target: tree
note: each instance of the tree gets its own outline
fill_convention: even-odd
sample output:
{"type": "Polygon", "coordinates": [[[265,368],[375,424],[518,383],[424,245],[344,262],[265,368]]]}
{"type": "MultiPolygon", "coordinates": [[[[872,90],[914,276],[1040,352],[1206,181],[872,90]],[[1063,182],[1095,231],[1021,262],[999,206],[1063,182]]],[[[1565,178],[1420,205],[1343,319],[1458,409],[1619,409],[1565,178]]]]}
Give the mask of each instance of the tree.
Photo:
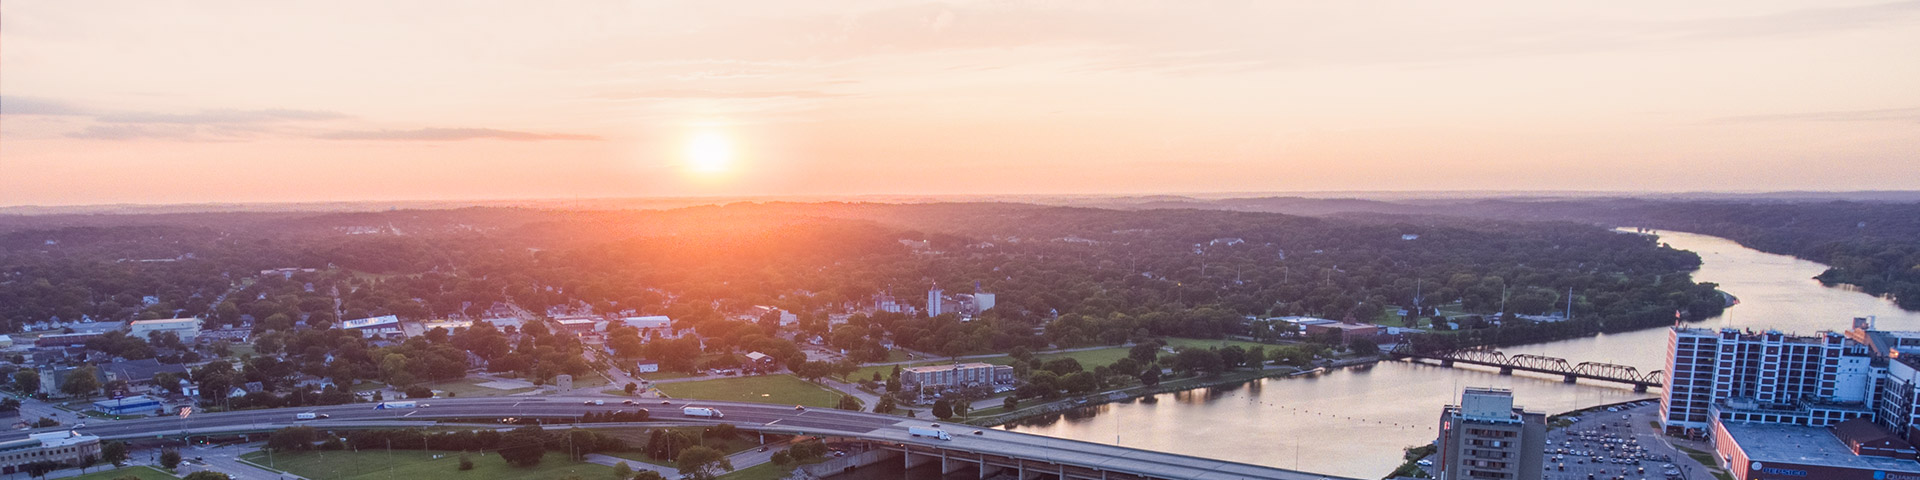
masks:
{"type": "Polygon", "coordinates": [[[1017,397],[1010,395],[1003,399],[1003,411],[1007,412],[1011,412],[1017,409],[1019,401],[1017,397]]]}
{"type": "Polygon", "coordinates": [[[182,459],[181,455],[176,449],[168,448],[162,451],[160,455],[160,462],[163,467],[169,470],[175,469],[180,463],[182,459]]]}
{"type": "Polygon", "coordinates": [[[1139,378],[1142,384],[1149,387],[1157,386],[1160,382],[1161,372],[1159,365],[1150,365],[1140,373],[1139,378]]]}
{"type": "Polygon", "coordinates": [[[115,441],[107,441],[101,443],[101,456],[103,461],[110,463],[117,467],[124,465],[128,458],[128,451],[127,447],[123,442],[115,441]]]}
{"type": "Polygon", "coordinates": [[[1370,340],[1363,340],[1350,343],[1349,347],[1356,355],[1365,356],[1371,356],[1380,354],[1379,345],[1370,340]]]}
{"type": "Polygon", "coordinates": [[[299,451],[305,451],[311,449],[319,434],[317,430],[312,427],[302,426],[295,426],[280,429],[271,433],[266,443],[267,448],[282,452],[299,451]]]}
{"type": "Polygon", "coordinates": [[[531,467],[539,464],[546,451],[547,435],[540,426],[527,426],[513,430],[502,436],[498,453],[502,459],[511,465],[522,467],[531,467]]]}
{"type": "Polygon", "coordinates": [[[843,395],[840,399],[836,408],[843,410],[856,411],[860,410],[860,402],[852,396],[848,395],[843,395]]]}
{"type": "Polygon", "coordinates": [[[614,467],[613,480],[627,480],[632,477],[634,472],[628,464],[624,462],[619,462],[614,467]]]}
{"type": "Polygon", "coordinates": [[[40,373],[34,369],[28,368],[16,371],[12,375],[12,381],[13,385],[16,390],[29,395],[39,393],[41,386],[41,380],[40,373]]]}
{"type": "Polygon", "coordinates": [[[1156,361],[1159,353],[1159,345],[1152,343],[1144,343],[1133,346],[1129,351],[1128,357],[1141,364],[1152,363],[1156,361]]]}
{"type": "Polygon", "coordinates": [[[84,474],[86,470],[99,462],[99,457],[94,455],[85,455],[76,462],[84,474]]]}
{"type": "Polygon", "coordinates": [[[900,380],[897,376],[887,378],[885,385],[887,391],[891,393],[896,393],[902,391],[902,384],[900,380]]]}
{"type": "Polygon", "coordinates": [[[458,463],[458,470],[463,471],[473,470],[474,464],[467,454],[463,453],[459,456],[458,463]]]}
{"type": "Polygon", "coordinates": [[[897,407],[896,403],[891,395],[883,395],[876,403],[872,411],[876,413],[892,413],[897,407]]]}
{"type": "Polygon", "coordinates": [[[90,397],[101,388],[101,382],[99,381],[97,368],[92,365],[84,365],[69,372],[66,378],[60,387],[62,393],[77,397],[90,397]]]}
{"type": "Polygon", "coordinates": [[[675,464],[683,479],[702,480],[712,480],[718,477],[716,469],[731,472],[734,468],[723,453],[715,449],[703,446],[694,446],[683,451],[676,459],[675,464]]]}
{"type": "Polygon", "coordinates": [[[184,480],[232,480],[228,474],[205,470],[189,473],[181,479],[184,480]]]}
{"type": "Polygon", "coordinates": [[[623,388],[624,392],[628,395],[634,395],[637,391],[639,387],[637,383],[632,382],[628,382],[623,388]]]}
{"type": "Polygon", "coordinates": [[[666,480],[663,475],[658,472],[651,470],[645,470],[637,473],[632,477],[632,480],[666,480]]]}
{"type": "Polygon", "coordinates": [[[941,399],[934,403],[931,410],[933,415],[938,418],[944,420],[948,419],[954,416],[954,412],[949,400],[941,399]]]}

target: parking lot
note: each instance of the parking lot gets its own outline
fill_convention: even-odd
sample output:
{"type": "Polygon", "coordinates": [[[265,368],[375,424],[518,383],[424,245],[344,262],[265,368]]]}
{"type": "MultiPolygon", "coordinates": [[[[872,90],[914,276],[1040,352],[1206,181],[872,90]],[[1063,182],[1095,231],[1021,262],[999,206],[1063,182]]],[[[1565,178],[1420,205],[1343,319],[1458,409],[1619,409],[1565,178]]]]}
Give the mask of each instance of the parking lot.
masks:
{"type": "MultiPolygon", "coordinates": [[[[1647,401],[1608,411],[1596,411],[1578,418],[1570,426],[1549,431],[1545,460],[1547,480],[1656,480],[1681,479],[1695,462],[1666,445],[1646,423],[1648,418],[1656,413],[1657,402],[1647,401]]],[[[1694,478],[1710,478],[1701,466],[1692,466],[1691,471],[1694,478]]]]}

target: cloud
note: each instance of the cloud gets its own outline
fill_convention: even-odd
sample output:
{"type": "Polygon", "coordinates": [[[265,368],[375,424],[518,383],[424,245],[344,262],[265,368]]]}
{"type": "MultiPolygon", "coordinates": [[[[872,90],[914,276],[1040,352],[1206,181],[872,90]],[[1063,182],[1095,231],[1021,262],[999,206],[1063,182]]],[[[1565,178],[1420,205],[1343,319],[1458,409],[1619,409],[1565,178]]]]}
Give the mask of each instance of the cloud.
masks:
{"type": "Polygon", "coordinates": [[[71,104],[57,100],[35,97],[7,96],[0,96],[0,114],[7,115],[88,115],[88,112],[71,104]]]}
{"type": "Polygon", "coordinates": [[[352,117],[337,112],[285,109],[240,110],[221,109],[217,110],[203,110],[195,113],[181,114],[147,113],[119,113],[95,115],[97,121],[109,123],[152,123],[175,124],[252,124],[294,121],[319,121],[343,119],[352,117]]]}
{"type": "Polygon", "coordinates": [[[819,91],[801,90],[754,91],[722,91],[698,89],[659,89],[625,93],[605,93],[597,96],[600,98],[616,100],[643,99],[676,99],[699,98],[744,99],[783,98],[824,98],[839,97],[845,95],[819,91]]]}
{"type": "Polygon", "coordinates": [[[1795,122],[1876,122],[1880,121],[1920,123],[1920,107],[1838,111],[1823,111],[1725,117],[1712,120],[1717,123],[1795,122]]]}
{"type": "Polygon", "coordinates": [[[537,133],[483,128],[422,128],[409,130],[345,131],[339,131],[317,135],[316,138],[335,140],[429,141],[456,141],[482,139],[491,139],[519,141],[570,140],[602,140],[600,136],[572,134],[537,133]]]}

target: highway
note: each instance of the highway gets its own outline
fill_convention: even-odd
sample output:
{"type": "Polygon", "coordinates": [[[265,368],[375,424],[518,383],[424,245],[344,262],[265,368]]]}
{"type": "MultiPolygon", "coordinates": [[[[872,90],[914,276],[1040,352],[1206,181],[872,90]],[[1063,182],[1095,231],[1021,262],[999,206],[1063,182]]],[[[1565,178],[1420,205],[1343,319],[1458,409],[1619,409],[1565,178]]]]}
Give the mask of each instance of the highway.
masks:
{"type": "MultiPolygon", "coordinates": [[[[510,417],[571,418],[589,412],[630,411],[646,407],[654,419],[669,422],[729,423],[751,431],[856,438],[892,444],[934,448],[1018,458],[1168,479],[1237,479],[1316,480],[1339,478],[1290,470],[984,428],[868,413],[819,408],[796,409],[792,406],[696,400],[635,399],[638,405],[624,405],[621,398],[597,397],[514,397],[418,399],[419,408],[377,409],[370,403],[193,414],[186,418],[169,417],[89,423],[77,430],[107,439],[132,439],[269,430],[301,423],[318,427],[415,426],[424,422],[446,419],[497,419],[510,417]],[[937,423],[954,438],[946,441],[908,435],[907,426],[931,426],[937,423]],[[722,421],[683,416],[680,409],[689,406],[716,408],[726,415],[722,421]],[[325,420],[296,421],[295,414],[308,412],[328,415],[325,420]],[[606,405],[584,405],[593,400],[605,401],[606,405]]],[[[0,436],[0,441],[25,437],[25,431],[0,436]]]]}

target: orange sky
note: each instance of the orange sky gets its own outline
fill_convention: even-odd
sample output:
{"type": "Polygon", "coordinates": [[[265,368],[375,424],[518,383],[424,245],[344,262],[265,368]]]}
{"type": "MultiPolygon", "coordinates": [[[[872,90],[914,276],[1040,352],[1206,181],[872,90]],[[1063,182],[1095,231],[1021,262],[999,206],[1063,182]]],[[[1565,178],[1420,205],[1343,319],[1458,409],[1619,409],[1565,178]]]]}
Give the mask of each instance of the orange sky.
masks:
{"type": "Polygon", "coordinates": [[[1143,193],[1368,190],[1542,190],[1699,191],[1920,189],[1920,3],[1798,0],[1546,2],[1516,0],[1478,3],[1342,1],[1006,2],[298,2],[11,1],[0,6],[0,205],[649,196],[991,193],[1143,193]]]}

